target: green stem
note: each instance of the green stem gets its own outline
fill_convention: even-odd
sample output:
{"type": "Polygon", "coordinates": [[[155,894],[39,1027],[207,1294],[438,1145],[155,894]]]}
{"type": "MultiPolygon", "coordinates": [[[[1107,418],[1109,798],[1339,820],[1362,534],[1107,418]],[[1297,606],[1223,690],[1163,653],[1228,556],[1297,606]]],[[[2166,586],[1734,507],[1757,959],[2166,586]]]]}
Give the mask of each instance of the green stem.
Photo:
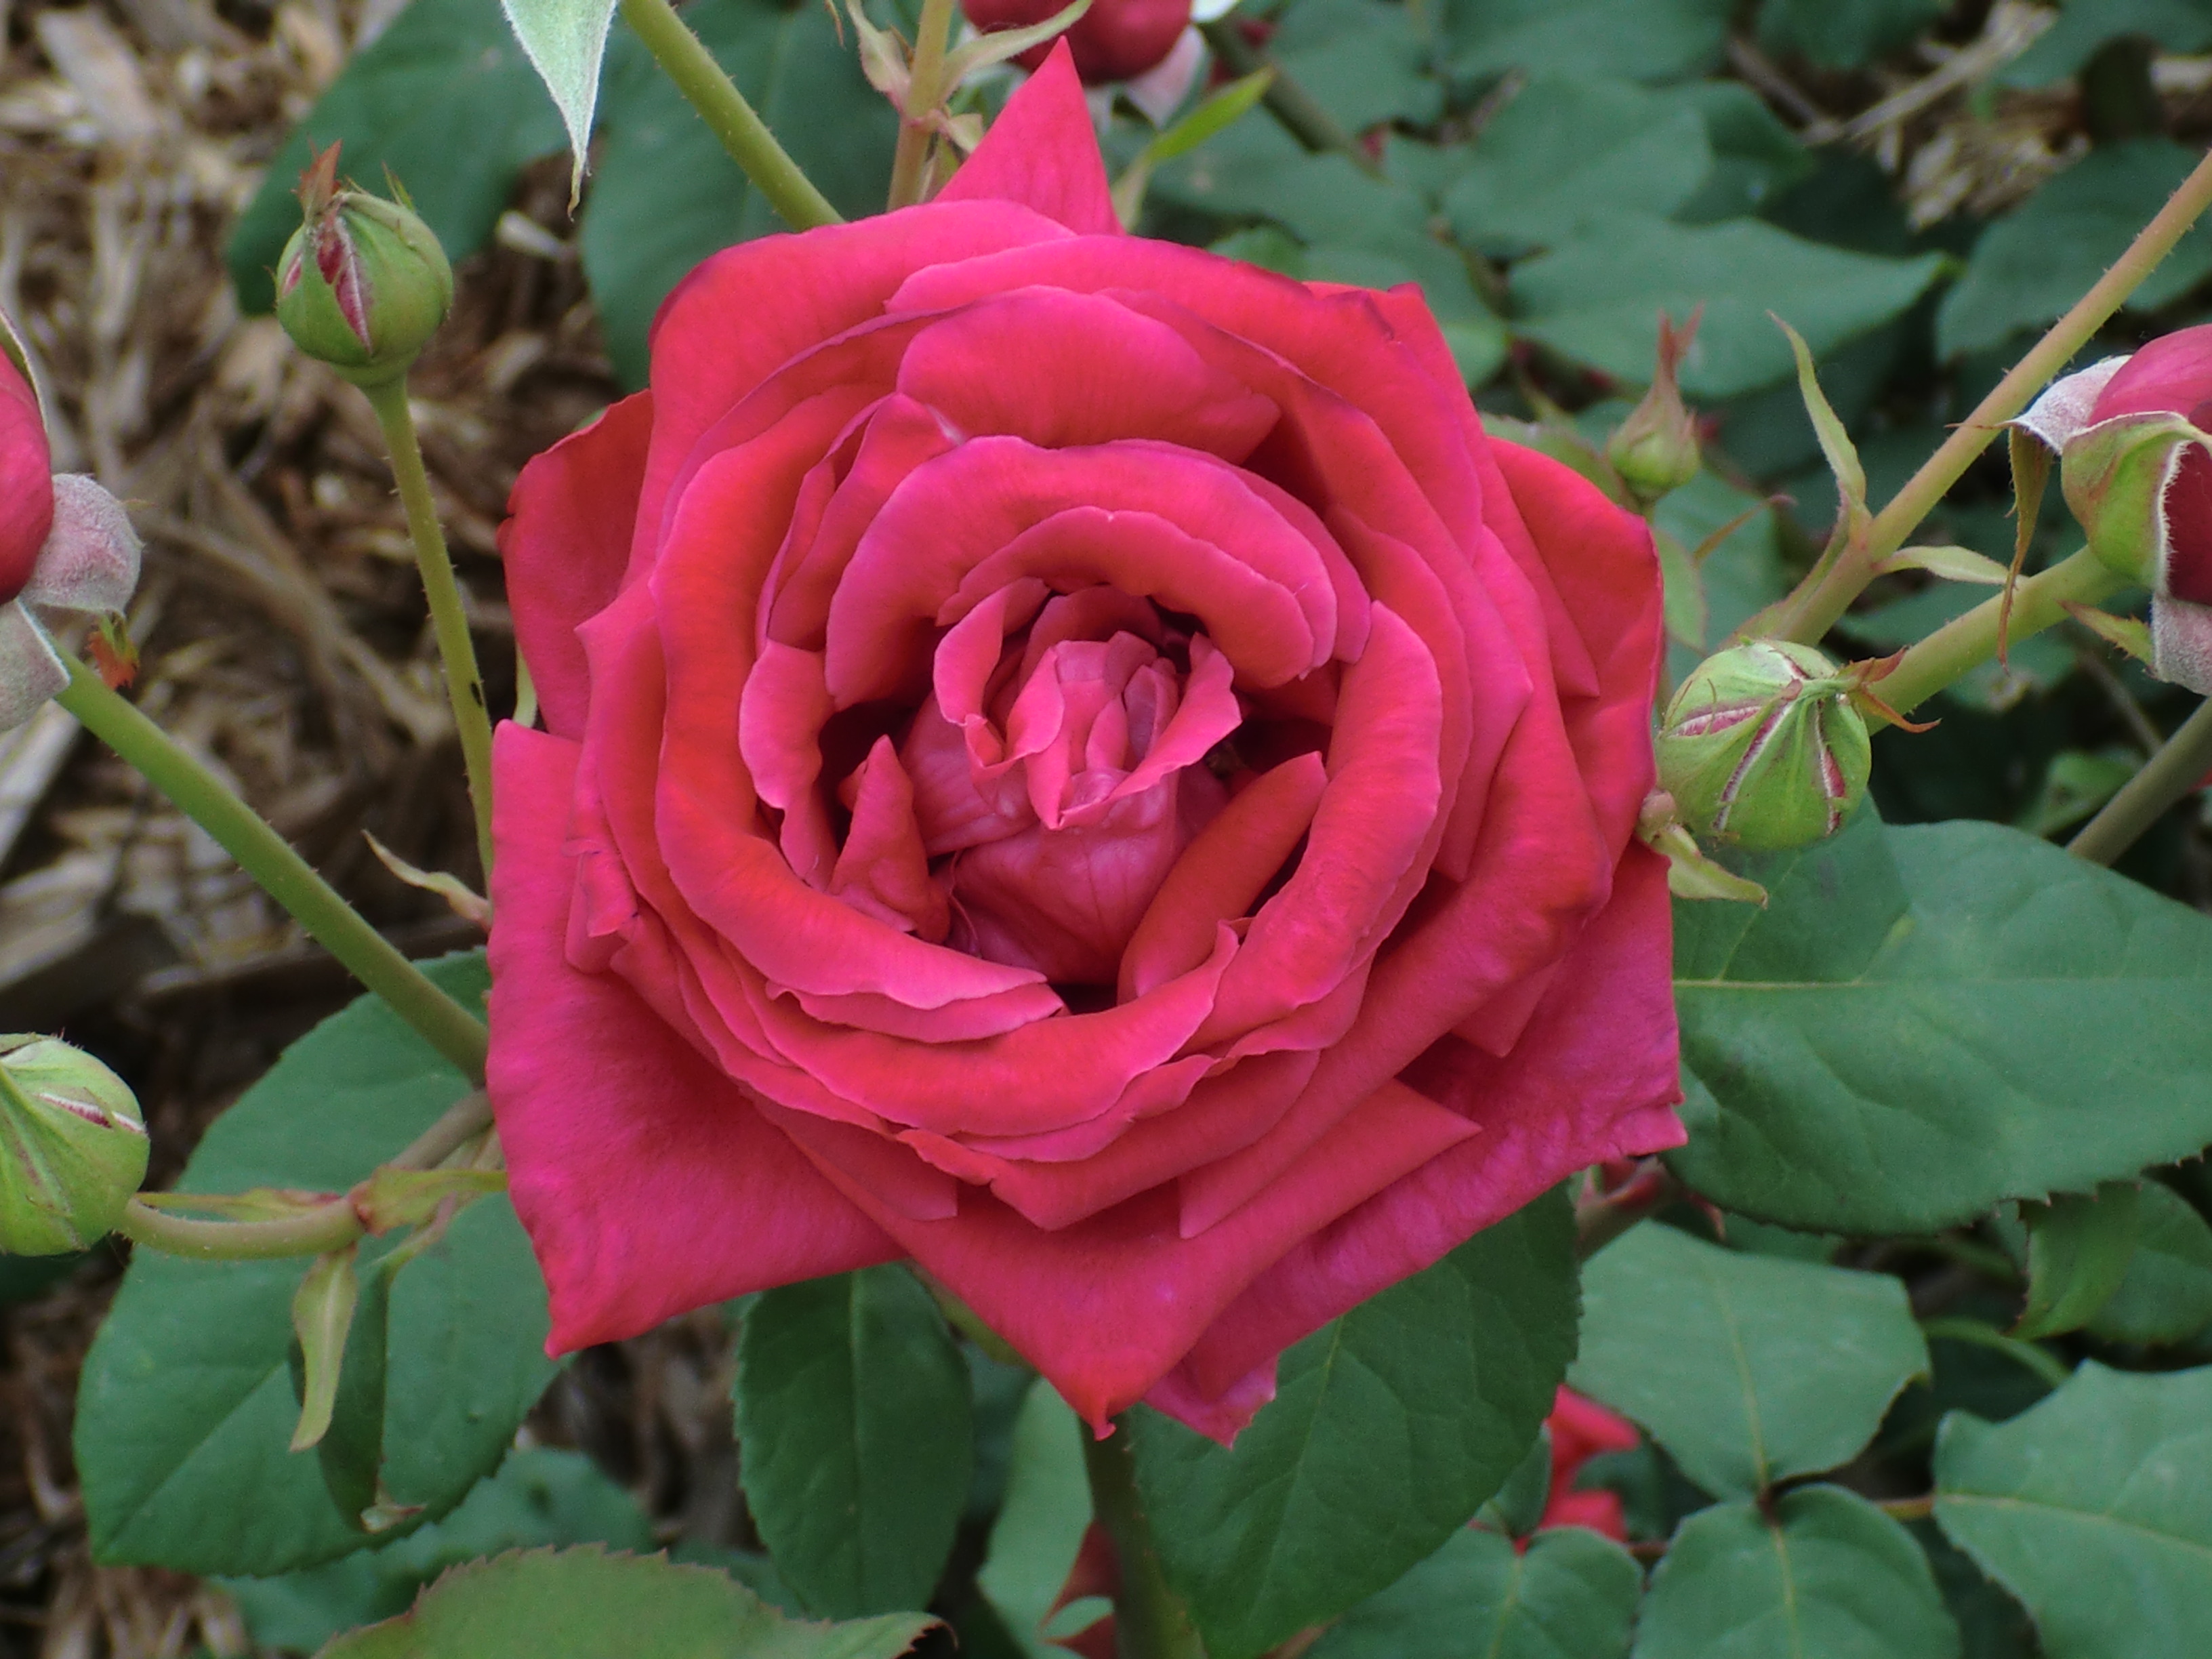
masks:
{"type": "Polygon", "coordinates": [[[842,222],[842,217],[787,153],[702,42],[677,14],[669,0],[621,0],[622,15],[678,89],[774,209],[794,230],[842,222]]]}
{"type": "MultiPolygon", "coordinates": [[[[136,1197],[128,1203],[117,1229],[136,1243],[166,1253],[204,1260],[252,1260],[319,1255],[343,1248],[367,1232],[349,1194],[331,1199],[295,1216],[264,1221],[225,1222],[172,1215],[136,1197]]],[[[489,1127],[491,1117],[484,1093],[477,1090],[460,1099],[386,1166],[397,1169],[432,1169],[489,1127]]]]}
{"type": "Polygon", "coordinates": [[[1131,1427],[1126,1415],[1115,1420],[1111,1435],[1097,1440],[1087,1427],[1080,1427],[1096,1517],[1113,1542],[1120,1567],[1121,1585],[1114,1604],[1118,1659],[1205,1659],[1204,1649],[1186,1607],[1166,1583],[1157,1546],[1137,1488],[1131,1427]]]}
{"type": "Polygon", "coordinates": [[[1785,602],[1777,614],[1777,632],[1805,643],[1817,642],[1874,577],[1880,562],[1901,548],[1926,516],[1996,436],[2125,302],[2212,204],[2212,154],[2208,154],[2120,258],[2014,367],[1874,518],[1864,539],[1785,602]]]}
{"type": "MultiPolygon", "coordinates": [[[[1906,714],[1974,666],[1996,655],[2001,595],[1974,607],[1908,648],[1894,672],[1871,684],[1871,690],[1900,714],[1906,714]]],[[[2017,585],[2006,637],[2008,644],[2065,620],[2067,603],[2093,605],[2124,586],[2124,580],[2084,549],[2017,585]]]]}
{"type": "Polygon", "coordinates": [[[1919,1322],[1923,1335],[1929,1338],[1947,1338],[1980,1346],[2007,1356],[2055,1389],[2065,1384],[2071,1374],[2063,1363],[2039,1346],[2013,1337],[1989,1325],[1970,1318],[1945,1316],[1924,1319],[1919,1322]]]}
{"type": "Polygon", "coordinates": [[[945,60],[954,9],[952,0],[923,0],[899,132],[887,205],[891,211],[920,203],[925,187],[927,160],[934,134],[929,119],[951,88],[944,84],[945,60]]]}
{"type": "Polygon", "coordinates": [[[211,836],[309,933],[472,1082],[483,1079],[487,1040],[483,1025],[385,939],[211,771],[74,656],[65,656],[72,684],[56,700],[211,836]]]}
{"type": "Polygon", "coordinates": [[[1267,54],[1244,40],[1230,17],[1200,25],[1202,38],[1212,52],[1234,78],[1242,78],[1272,66],[1274,76],[1262,96],[1263,104],[1287,131],[1310,152],[1342,154],[1370,176],[1383,177],[1382,167],[1331,112],[1267,54]]]}
{"type": "Polygon", "coordinates": [[[2212,701],[2201,705],[2140,769],[2069,843],[2068,851],[2089,861],[2108,866],[2135,843],[2164,813],[2190,793],[2212,769],[2212,701]]]}
{"type": "Polygon", "coordinates": [[[474,813],[482,867],[487,884],[493,864],[491,732],[485,696],[461,596],[438,517],[409,403],[404,374],[362,389],[374,410],[385,439],[416,556],[459,738],[474,813]]]}

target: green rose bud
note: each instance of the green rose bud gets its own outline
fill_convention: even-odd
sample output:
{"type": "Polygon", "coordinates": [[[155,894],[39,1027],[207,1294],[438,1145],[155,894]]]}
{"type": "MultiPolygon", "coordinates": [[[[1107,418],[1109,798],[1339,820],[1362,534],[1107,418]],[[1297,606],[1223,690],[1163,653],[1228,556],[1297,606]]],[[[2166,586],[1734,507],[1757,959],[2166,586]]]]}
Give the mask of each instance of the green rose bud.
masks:
{"type": "Polygon", "coordinates": [[[140,1189],[147,1168],[150,1144],[137,1102],[124,1082],[98,1060],[58,1041],[40,1036],[0,1036],[0,1251],[25,1255],[62,1255],[85,1249],[116,1228],[125,1204],[140,1189]]]}
{"type": "Polygon", "coordinates": [[[277,318],[295,344],[308,356],[330,365],[356,386],[379,385],[404,373],[450,312],[454,291],[451,268],[434,234],[410,207],[337,182],[337,145],[319,155],[301,181],[304,222],[288,243],[276,271],[277,318]]]}
{"type": "Polygon", "coordinates": [[[2192,448],[2212,453],[2212,440],[2181,416],[2162,412],[2128,413],[2098,422],[2075,434],[2061,453],[2061,483],[2067,502],[2087,532],[2092,551],[2107,567],[2131,581],[2163,590],[2172,550],[2167,507],[2171,488],[2192,448]]]}
{"type": "Polygon", "coordinates": [[[1697,316],[1679,334],[1662,313],[1655,378],[1645,396],[1607,441],[1606,457],[1638,504],[1646,507],[1693,479],[1702,468],[1696,418],[1681,401],[1676,372],[1697,331],[1697,316]]]}
{"type": "Polygon", "coordinates": [[[1784,641],[1758,641],[1719,653],[1691,673],[1669,704],[1656,745],[1659,779],[1686,822],[1699,831],[1759,851],[1803,846],[1836,831],[1863,796],[1870,769],[1870,744],[1864,719],[1849,699],[1853,681],[1813,648],[1784,641]]]}

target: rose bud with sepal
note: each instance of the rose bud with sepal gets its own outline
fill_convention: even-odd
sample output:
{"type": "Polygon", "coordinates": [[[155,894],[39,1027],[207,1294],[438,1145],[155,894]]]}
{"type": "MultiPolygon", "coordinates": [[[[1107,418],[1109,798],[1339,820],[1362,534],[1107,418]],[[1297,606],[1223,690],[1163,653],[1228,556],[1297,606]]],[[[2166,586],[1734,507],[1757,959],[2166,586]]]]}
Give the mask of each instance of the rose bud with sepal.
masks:
{"type": "Polygon", "coordinates": [[[287,245],[276,272],[276,317],[294,342],[306,355],[328,364],[356,386],[375,386],[404,374],[450,312],[454,291],[451,267],[434,234],[405,202],[388,200],[337,180],[337,145],[320,153],[301,179],[303,223],[287,245]]]}
{"type": "Polygon", "coordinates": [[[2158,676],[2201,692],[2212,692],[2212,325],[2162,336],[2128,358],[2110,358],[2053,383],[2015,424],[2060,453],[2062,489],[2098,558],[2118,574],[2151,588],[2152,668],[2158,676]]]}
{"type": "Polygon", "coordinates": [[[0,323],[0,605],[15,599],[27,584],[52,525],[55,503],[51,478],[51,453],[39,401],[25,368],[9,349],[15,343],[0,323]]]}
{"type": "MultiPolygon", "coordinates": [[[[1192,0],[1094,0],[1093,5],[1065,33],[1079,76],[1085,85],[1126,82],[1151,70],[1168,58],[1192,21],[1192,0]]],[[[1066,0],[963,0],[963,10],[969,23],[982,33],[1040,24],[1063,9],[1066,0]]],[[[1018,56],[1014,61],[1032,71],[1042,64],[1051,47],[1048,41],[1018,56]]]]}
{"type": "Polygon", "coordinates": [[[1696,417],[1681,401],[1677,378],[1680,364],[1693,342],[1703,308],[1680,331],[1662,313],[1656,373],[1648,392],[1607,440],[1605,455],[1639,507],[1646,510],[1662,497],[1693,480],[1702,466],[1696,417]]]}
{"type": "Polygon", "coordinates": [[[1870,744],[1864,718],[1850,702],[1853,679],[1811,647],[1784,641],[1761,640],[1723,651],[1699,665],[1685,681],[1669,706],[1656,746],[1659,778],[1686,822],[1701,832],[1757,851],[1800,847],[1835,832],[1863,797],[1870,769],[1870,744]]]}
{"type": "Polygon", "coordinates": [[[145,1177],[150,1144],[137,1101],[124,1081],[99,1060],[58,1040],[33,1035],[0,1036],[0,1250],[16,1255],[50,1255],[82,1251],[113,1230],[145,1177]]]}

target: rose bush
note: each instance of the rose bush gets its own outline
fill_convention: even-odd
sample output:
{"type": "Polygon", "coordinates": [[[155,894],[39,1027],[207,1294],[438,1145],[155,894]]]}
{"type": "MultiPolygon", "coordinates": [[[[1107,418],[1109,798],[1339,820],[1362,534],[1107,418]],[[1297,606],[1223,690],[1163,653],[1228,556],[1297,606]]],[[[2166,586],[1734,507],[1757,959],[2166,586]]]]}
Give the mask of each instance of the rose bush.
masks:
{"type": "Polygon", "coordinates": [[[623,1337],[735,1293],[907,1255],[1021,1350],[1094,1425],[1141,1397],[1221,1437],[1267,1398],[1280,1349],[1592,1162],[1680,1140],[1665,868],[1631,833],[1651,778],[1650,705],[1661,639],[1659,579],[1645,527],[1562,465],[1486,436],[1419,295],[1306,285],[1199,251],[1121,234],[1075,76],[1060,48],[934,203],[880,218],[732,247],[694,270],[658,317],[651,386],[532,463],[502,536],[519,640],[538,686],[544,727],[499,732],[489,1086],[520,1211],[550,1285],[555,1350],[623,1337]]]}

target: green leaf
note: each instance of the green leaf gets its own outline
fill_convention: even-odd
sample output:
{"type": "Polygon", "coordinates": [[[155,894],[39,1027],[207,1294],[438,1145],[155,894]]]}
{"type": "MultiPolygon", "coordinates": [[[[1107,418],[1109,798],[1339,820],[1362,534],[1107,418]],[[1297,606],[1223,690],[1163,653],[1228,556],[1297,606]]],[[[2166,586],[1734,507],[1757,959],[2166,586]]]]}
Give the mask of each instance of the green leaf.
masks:
{"type": "Polygon", "coordinates": [[[1431,125],[1443,113],[1446,94],[1443,83],[1425,72],[1430,54],[1417,9],[1380,0],[1298,0],[1282,12],[1279,27],[1269,41],[1270,54],[1284,70],[1355,134],[1383,122],[1400,119],[1419,128],[1431,125]]]}
{"type": "Polygon", "coordinates": [[[1585,1264],[1581,1354],[1569,1374],[1572,1385],[1641,1423],[1696,1484],[1717,1495],[1751,1494],[1781,1480],[1837,1468],[1856,1455],[1873,1437],[1891,1402],[1910,1380],[1928,1374],[1929,1357],[1901,1282],[1893,1277],[1728,1250],[1653,1222],[1637,1226],[1585,1264]]]}
{"type": "Polygon", "coordinates": [[[886,1266],[784,1287],[762,1295],[744,1313],[735,1389],[746,1500],[778,1569],[811,1610],[836,1618],[926,1606],[950,1552],[973,1471],[973,1432],[968,1370],[933,1300],[903,1267],[886,1266]]]}
{"type": "Polygon", "coordinates": [[[1767,319],[1772,312],[1799,330],[1817,357],[1903,313],[1936,279],[1943,264],[1938,255],[1899,260],[1808,242],[1755,220],[1694,228],[1626,216],[1582,232],[1515,269],[1509,282],[1522,334],[1625,381],[1641,384],[1655,356],[1658,314],[1684,317],[1701,303],[1706,312],[1680,378],[1686,395],[1723,398],[1780,381],[1793,369],[1790,347],[1767,319]]]}
{"type": "Polygon", "coordinates": [[[1964,546],[1948,544],[1906,547],[1882,560],[1875,568],[1883,574],[1911,569],[1922,569],[1945,580],[1985,586],[2001,586],[2005,581],[2008,568],[1986,556],[1964,546]]]}
{"type": "Polygon", "coordinates": [[[501,14],[498,0],[414,0],[372,44],[353,57],[270,161],[260,187],[232,233],[225,254],[242,310],[264,313],[275,304],[271,275],[288,239],[302,221],[294,189],[313,148],[343,141],[344,172],[380,186],[386,166],[398,177],[455,263],[486,243],[525,164],[560,147],[562,122],[501,14]]]}
{"type": "Polygon", "coordinates": [[[2081,1328],[2115,1293],[2134,1253],[2138,1233],[2136,1187],[2132,1182],[2113,1182],[2102,1184],[2094,1195],[2064,1194],[2046,1204],[2026,1204],[2021,1207],[2028,1234],[2028,1291],[2026,1310],[2012,1334],[2021,1340],[2035,1340],[2081,1328]]]}
{"type": "Polygon", "coordinates": [[[1840,506],[1837,535],[1855,541],[1863,534],[1869,521],[1865,472],[1853,442],[1820,387],[1810,349],[1796,331],[1778,317],[1776,320],[1792,352],[1801,398],[1836,487],[1840,506]]]}
{"type": "Polygon", "coordinates": [[[1088,1431],[1050,1385],[1040,1379],[1030,1385],[1015,1423],[1005,1499],[990,1532],[983,1565],[977,1573],[976,1585],[1004,1621],[1008,1632],[1032,1659],[1061,1659],[1066,1650],[1046,1644],[1042,1637],[1092,1519],[1092,1504],[1079,1436],[1088,1431]]]}
{"type": "Polygon", "coordinates": [[[2212,1368],[2160,1375],[2121,1374],[2089,1361],[2057,1394],[2000,1425],[1956,1411],[1945,1418],[1936,1447],[1936,1520],[1950,1540],[2030,1609],[2049,1659],[2195,1659],[2212,1624],[2212,1484],[2203,1474],[2212,1463],[2212,1368]]]}
{"type": "Polygon", "coordinates": [[[1705,80],[1667,88],[1664,94],[1697,111],[1705,122],[1714,162],[1703,185],[1670,216],[1683,223],[1705,224],[1753,214],[1815,170],[1812,155],[1758,94],[1740,82],[1705,80]]]}
{"type": "Polygon", "coordinates": [[[1283,1354],[1276,1396],[1228,1449],[1144,1407],[1129,1413],[1139,1486],[1170,1581],[1188,1601],[1212,1659],[1246,1659],[1385,1587],[1457,1530],[1511,1474],[1550,1409],[1575,1339],[1575,1267],[1571,1208],[1557,1192],[1485,1231],[1433,1266],[1376,1296],[1283,1354]]]}
{"type": "Polygon", "coordinates": [[[2053,24],[2031,47],[2001,72],[2001,83],[2015,87],[2039,87],[2075,76],[2106,41],[2127,35],[2145,36],[2175,53],[2194,53],[2212,46],[2212,17],[2197,0],[2096,0],[2091,4],[2077,0],[2062,9],[2053,24]]]}
{"type": "Polygon", "coordinates": [[[1480,1507],[1473,1525],[1513,1538],[1526,1538],[1539,1529],[1550,1494],[1553,1449],[1548,1425],[1540,1431],[1520,1462],[1493,1496],[1480,1507]]]}
{"type": "Polygon", "coordinates": [[[1456,73],[1468,78],[1489,77],[1515,68],[1531,74],[1555,70],[1595,75],[1619,75],[1656,83],[1696,75],[1717,64],[1724,50],[1732,0],[1445,0],[1440,28],[1456,73]]]}
{"type": "Polygon", "coordinates": [[[2145,1182],[2137,1198],[2139,1229],[2136,1249],[2117,1291],[2089,1322],[2090,1333],[2106,1340],[2165,1345],[2184,1342],[2212,1325],[2212,1228],[2185,1199],[2158,1182],[2145,1182]]]}
{"type": "MultiPolygon", "coordinates": [[[[87,1359],[80,1387],[75,1443],[94,1552],[102,1561],[153,1564],[198,1573],[279,1574],[343,1556],[365,1540],[326,1492],[317,1456],[287,1451],[299,1412],[288,1358],[299,1261],[204,1263],[138,1251],[87,1359]]],[[[441,1517],[498,1462],[555,1370],[542,1352],[549,1327],[543,1282],[507,1200],[497,1195],[473,1204],[392,1285],[383,1434],[385,1486],[393,1503],[441,1517]]],[[[187,1191],[233,1191],[265,1185],[343,1190],[430,1124],[468,1089],[468,1083],[374,998],[363,997],[302,1038],[206,1133],[179,1185],[187,1191]]],[[[487,981],[480,952],[434,964],[432,976],[465,1001],[478,1000],[487,981]]],[[[362,1249],[368,1264],[391,1248],[383,1242],[362,1249]]]]}
{"type": "MultiPolygon", "coordinates": [[[[1744,519],[1746,510],[1763,506],[1759,497],[1736,488],[1708,469],[1661,500],[1652,510],[1653,526],[1692,553],[1717,533],[1733,524],[1697,564],[1698,585],[1705,609],[1705,626],[1697,644],[1711,649],[1750,617],[1787,593],[1790,582],[1776,537],[1776,514],[1762,509],[1744,519]]],[[[1685,677],[1703,653],[1678,651],[1671,666],[1676,681],[1685,677]]]]}
{"type": "Polygon", "coordinates": [[[2063,750],[2052,757],[2034,801],[2014,821],[2016,828],[2038,837],[2048,837],[2091,816],[2140,769],[2142,758],[2138,751],[2116,744],[2102,751],[2063,750]]]}
{"type": "Polygon", "coordinates": [[[2212,1140],[2212,1033],[2201,1015],[2212,986],[2212,920],[2014,830],[1979,822],[1889,829],[1864,807],[1838,836],[1796,853],[1734,861],[1772,895],[1765,912],[1734,907],[1678,907],[1675,965],[1690,1143],[1668,1158],[1683,1181],[1719,1205],[1788,1226],[1850,1233],[1928,1232],[1973,1220],[2004,1200],[2081,1190],[2192,1154],[2212,1140]]]}
{"type": "Polygon", "coordinates": [[[1626,1659],[1643,1574],[1623,1548],[1585,1528],[1565,1527],[1538,1534],[1521,1555],[1505,1537],[1477,1529],[1458,1530],[1437,1553],[1389,1588],[1352,1608],[1310,1650],[1311,1659],[1626,1659]]]}
{"type": "Polygon", "coordinates": [[[278,1577],[222,1581],[257,1644],[263,1648],[311,1651],[343,1630],[404,1613],[421,1588],[449,1567],[503,1551],[551,1544],[602,1543],[617,1549],[643,1553],[653,1547],[653,1528],[631,1497],[580,1453],[549,1449],[516,1450],[448,1516],[383,1548],[361,1551],[328,1565],[278,1577]]]}
{"type": "Polygon", "coordinates": [[[1705,122],[1696,110],[1625,82],[1554,75],[1535,78],[1481,129],[1462,174],[1445,194],[1443,206],[1460,240],[1492,255],[1514,256],[1560,241],[1577,229],[1641,214],[1666,216],[1690,198],[1706,178],[1712,160],[1705,122]]]}
{"type": "MultiPolygon", "coordinates": [[[[579,235],[581,258],[617,375],[630,388],[644,385],[648,364],[646,337],[652,318],[671,288],[701,259],[725,246],[787,228],[635,38],[623,27],[613,33],[599,122],[602,135],[593,191],[579,235]]],[[[828,7],[810,0],[787,6],[774,0],[697,0],[684,15],[808,177],[848,218],[882,210],[898,119],[889,101],[870,87],[828,7]]]]}
{"type": "Polygon", "coordinates": [[[513,1553],[457,1568],[424,1594],[410,1613],[341,1638],[324,1650],[322,1659],[603,1659],[610,1654],[648,1655],[656,1659],[896,1659],[937,1621],[922,1613],[894,1614],[836,1626],[791,1621],[728,1576],[705,1567],[676,1565],[662,1559],[611,1555],[595,1546],[513,1553]]]}
{"type": "Polygon", "coordinates": [[[1943,0],[1765,0],[1759,13],[1759,41],[1769,52],[1800,56],[1821,67],[1839,70],[1855,69],[1905,44],[1943,11],[1943,0]]]}
{"type": "MultiPolygon", "coordinates": [[[[2016,331],[2039,327],[2057,319],[2112,264],[2201,158],[2201,152],[2164,139],[2143,139],[2099,148],[2051,181],[1982,234],[1959,282],[1945,297],[1937,313],[1937,343],[1944,357],[1996,346],[2016,331]]],[[[2130,308],[2152,312],[2181,297],[2212,274],[2212,223],[2199,222],[2133,295],[2130,308]]]]}
{"type": "Polygon", "coordinates": [[[580,191],[609,29],[615,12],[616,0],[502,0],[504,12],[515,34],[558,108],[573,151],[571,206],[580,191]]]}
{"type": "Polygon", "coordinates": [[[1157,197],[1226,220],[1261,218],[1273,220],[1305,242],[1399,252],[1407,244],[1434,244],[1429,232],[1430,208],[1408,184],[1375,178],[1340,155],[1308,153],[1273,120],[1248,120],[1231,126],[1196,152],[1161,166],[1152,187],[1157,197]]]}
{"type": "Polygon", "coordinates": [[[1656,1571],[1638,1620],[1635,1659],[1713,1659],[1721,1654],[1758,1659],[1958,1659],[1960,1639],[1923,1554],[1903,1527],[1867,1501],[1837,1486],[1821,1485],[1790,1491],[1778,1500],[1771,1522],[1751,1502],[1721,1504],[1697,1512],[1682,1523],[1656,1571]]]}

